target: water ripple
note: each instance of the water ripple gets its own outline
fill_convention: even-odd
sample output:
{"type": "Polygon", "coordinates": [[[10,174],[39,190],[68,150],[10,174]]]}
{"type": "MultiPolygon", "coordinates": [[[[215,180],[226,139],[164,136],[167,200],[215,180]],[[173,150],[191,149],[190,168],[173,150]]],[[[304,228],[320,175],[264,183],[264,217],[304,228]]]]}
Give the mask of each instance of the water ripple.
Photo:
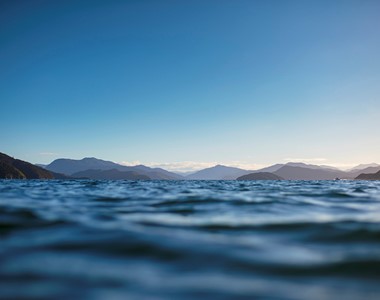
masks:
{"type": "Polygon", "coordinates": [[[379,282],[380,252],[380,183],[360,181],[292,181],[242,182],[234,181],[114,181],[74,180],[68,181],[9,180],[0,182],[0,298],[57,299],[79,298],[88,299],[123,299],[127,298],[182,299],[205,298],[216,299],[258,298],[279,299],[378,299],[380,292],[379,282]]]}

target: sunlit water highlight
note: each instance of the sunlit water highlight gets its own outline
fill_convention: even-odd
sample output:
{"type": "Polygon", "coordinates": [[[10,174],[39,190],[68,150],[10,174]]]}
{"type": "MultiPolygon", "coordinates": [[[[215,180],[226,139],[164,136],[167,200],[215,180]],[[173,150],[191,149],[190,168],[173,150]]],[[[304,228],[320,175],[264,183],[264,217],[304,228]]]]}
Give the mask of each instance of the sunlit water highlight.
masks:
{"type": "Polygon", "coordinates": [[[57,181],[9,181],[0,181],[0,299],[182,299],[206,298],[215,299],[380,299],[380,182],[352,181],[265,181],[260,182],[218,181],[89,181],[85,180],[57,181]]]}

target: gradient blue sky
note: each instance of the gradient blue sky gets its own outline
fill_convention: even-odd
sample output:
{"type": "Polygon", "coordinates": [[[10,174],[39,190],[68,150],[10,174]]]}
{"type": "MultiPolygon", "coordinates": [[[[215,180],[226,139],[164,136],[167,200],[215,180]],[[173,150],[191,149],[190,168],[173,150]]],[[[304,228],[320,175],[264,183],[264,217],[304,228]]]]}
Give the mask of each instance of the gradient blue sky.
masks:
{"type": "Polygon", "coordinates": [[[121,162],[138,162],[153,165],[165,164],[169,168],[190,168],[216,163],[253,167],[291,160],[300,160],[321,164],[346,165],[380,161],[380,1],[278,1],[16,1],[0,1],[0,94],[1,104],[0,135],[1,151],[32,162],[47,163],[58,157],[80,158],[90,156],[121,162]]]}

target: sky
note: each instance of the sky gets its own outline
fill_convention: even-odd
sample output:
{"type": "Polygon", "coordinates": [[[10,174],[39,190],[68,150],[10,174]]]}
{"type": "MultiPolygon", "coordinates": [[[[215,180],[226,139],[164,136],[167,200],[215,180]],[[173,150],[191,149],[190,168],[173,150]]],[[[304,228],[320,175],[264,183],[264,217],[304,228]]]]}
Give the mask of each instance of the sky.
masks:
{"type": "Polygon", "coordinates": [[[184,171],[209,166],[218,163],[252,169],[276,163],[295,161],[344,167],[361,163],[380,162],[380,0],[294,1],[225,1],[221,0],[167,1],[144,0],[124,1],[37,1],[1,0],[0,5],[0,152],[35,163],[48,163],[57,158],[72,158],[95,157],[126,164],[144,164],[184,171]]]}

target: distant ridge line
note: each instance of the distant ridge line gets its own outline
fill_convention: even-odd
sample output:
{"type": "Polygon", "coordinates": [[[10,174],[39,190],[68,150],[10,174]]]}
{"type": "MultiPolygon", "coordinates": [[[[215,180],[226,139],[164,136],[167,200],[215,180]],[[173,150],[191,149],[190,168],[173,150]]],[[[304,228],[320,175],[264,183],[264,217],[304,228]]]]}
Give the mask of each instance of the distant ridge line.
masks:
{"type": "Polygon", "coordinates": [[[25,179],[32,178],[55,179],[83,178],[94,179],[105,179],[114,180],[118,179],[133,180],[234,180],[244,178],[253,178],[249,180],[269,180],[266,178],[274,178],[271,180],[332,180],[337,178],[342,179],[362,179],[367,177],[360,174],[369,174],[370,177],[380,171],[380,165],[374,163],[370,164],[360,165],[347,171],[340,170],[333,167],[313,165],[291,162],[284,164],[277,164],[257,170],[247,170],[239,168],[220,165],[199,170],[191,174],[182,176],[174,172],[171,172],[162,168],[152,168],[144,165],[126,166],[93,157],[88,157],[81,159],[72,159],[60,158],[53,161],[47,165],[36,165],[23,161],[15,159],[5,154],[0,153],[0,178],[12,178],[25,179]]]}

